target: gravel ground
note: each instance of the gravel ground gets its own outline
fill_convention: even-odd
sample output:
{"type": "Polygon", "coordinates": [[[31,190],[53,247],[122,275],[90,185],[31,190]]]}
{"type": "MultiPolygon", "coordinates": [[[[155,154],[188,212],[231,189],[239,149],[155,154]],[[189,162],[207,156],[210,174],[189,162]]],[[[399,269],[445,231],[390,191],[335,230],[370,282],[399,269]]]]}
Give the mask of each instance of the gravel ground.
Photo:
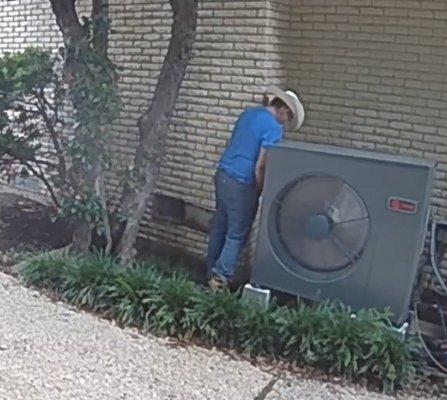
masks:
{"type": "MultiPolygon", "coordinates": [[[[207,350],[192,346],[187,348],[170,346],[168,340],[142,336],[131,330],[123,330],[109,322],[59,303],[54,303],[36,291],[22,287],[18,281],[10,276],[0,273],[0,400],[89,399],[101,400],[128,399],[183,399],[192,400],[199,399],[284,400],[288,399],[325,400],[389,400],[393,398],[354,387],[346,387],[330,383],[301,378],[283,373],[278,377],[273,374],[264,372],[247,362],[234,360],[220,352],[207,350]]],[[[405,399],[429,400],[405,395],[405,399]]]]}

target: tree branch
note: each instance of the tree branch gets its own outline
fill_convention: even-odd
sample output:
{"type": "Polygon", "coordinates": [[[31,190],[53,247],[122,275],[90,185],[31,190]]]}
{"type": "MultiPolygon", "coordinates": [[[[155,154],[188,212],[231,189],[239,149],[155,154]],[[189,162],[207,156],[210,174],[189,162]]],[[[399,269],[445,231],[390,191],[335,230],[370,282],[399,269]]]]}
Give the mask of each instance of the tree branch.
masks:
{"type": "Polygon", "coordinates": [[[140,138],[134,161],[136,179],[123,192],[121,199],[122,210],[127,219],[117,248],[123,265],[132,260],[135,254],[134,247],[140,224],[149,199],[152,194],[161,160],[165,150],[165,140],[179,90],[185,74],[191,55],[196,33],[198,0],[169,0],[173,13],[173,19],[171,31],[171,38],[152,100],[147,110],[142,116],[138,123],[140,134],[140,138]]]}
{"type": "Polygon", "coordinates": [[[60,205],[57,197],[55,193],[53,188],[48,180],[43,173],[40,172],[34,168],[31,164],[27,162],[23,162],[23,166],[24,164],[31,172],[31,173],[43,182],[49,192],[54,204],[59,209],[60,205]]]}
{"type": "Polygon", "coordinates": [[[75,0],[50,0],[53,12],[56,17],[56,21],[58,25],[63,36],[64,41],[67,46],[81,39],[83,35],[83,31],[82,26],[77,15],[75,4],[75,0]]]}
{"type": "Polygon", "coordinates": [[[36,159],[32,160],[35,164],[40,165],[42,165],[50,168],[54,168],[58,167],[58,164],[56,164],[44,159],[34,158],[36,159]]]}
{"type": "Polygon", "coordinates": [[[34,93],[36,99],[39,105],[39,109],[42,117],[44,121],[50,135],[51,140],[55,149],[56,155],[58,159],[58,166],[59,176],[62,182],[65,182],[67,175],[67,167],[63,149],[57,133],[54,128],[53,124],[46,112],[45,104],[42,104],[42,98],[38,93],[34,93]]]}
{"type": "MultiPolygon", "coordinates": [[[[144,132],[142,141],[144,145],[139,149],[146,153],[151,150],[159,153],[162,138],[153,136],[153,132],[164,133],[164,129],[168,124],[172,116],[179,89],[192,53],[192,48],[195,38],[197,23],[197,0],[168,0],[173,10],[173,21],[171,31],[171,38],[152,100],[148,109],[143,115],[140,122],[141,130],[144,132]]],[[[145,157],[146,154],[140,154],[139,157],[145,157]]]]}
{"type": "Polygon", "coordinates": [[[98,167],[101,169],[96,173],[96,179],[94,184],[96,193],[100,199],[102,207],[102,217],[104,228],[104,232],[106,240],[106,244],[105,253],[107,256],[111,252],[113,244],[110,221],[107,208],[107,201],[106,190],[103,177],[103,173],[102,168],[98,167]]]}
{"type": "Polygon", "coordinates": [[[100,17],[105,23],[108,18],[108,0],[92,0],[92,12],[91,16],[93,21],[99,23],[96,27],[93,32],[94,37],[93,38],[94,47],[96,51],[104,56],[107,56],[108,46],[108,30],[106,26],[101,25],[100,17]]]}

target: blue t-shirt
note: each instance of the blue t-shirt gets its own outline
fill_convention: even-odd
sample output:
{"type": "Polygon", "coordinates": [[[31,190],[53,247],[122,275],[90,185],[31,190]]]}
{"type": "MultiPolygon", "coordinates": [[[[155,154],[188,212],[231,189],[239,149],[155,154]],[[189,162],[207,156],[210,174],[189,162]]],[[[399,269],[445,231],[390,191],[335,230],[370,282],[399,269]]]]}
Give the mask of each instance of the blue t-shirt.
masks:
{"type": "Polygon", "coordinates": [[[270,111],[263,107],[249,108],[242,113],[237,121],[233,130],[230,142],[219,163],[219,168],[223,170],[230,176],[241,183],[250,184],[254,181],[256,163],[260,152],[261,147],[266,148],[276,145],[281,140],[283,133],[283,128],[270,111]]]}

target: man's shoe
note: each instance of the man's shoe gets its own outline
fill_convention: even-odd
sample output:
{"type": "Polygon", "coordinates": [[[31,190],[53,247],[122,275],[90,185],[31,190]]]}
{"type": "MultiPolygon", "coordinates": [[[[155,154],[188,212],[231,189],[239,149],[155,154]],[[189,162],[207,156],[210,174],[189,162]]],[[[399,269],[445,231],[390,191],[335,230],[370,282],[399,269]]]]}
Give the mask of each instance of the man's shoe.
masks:
{"type": "Polygon", "coordinates": [[[224,277],[216,274],[212,274],[210,280],[209,278],[208,284],[209,288],[213,291],[218,291],[228,287],[228,280],[224,277]]]}

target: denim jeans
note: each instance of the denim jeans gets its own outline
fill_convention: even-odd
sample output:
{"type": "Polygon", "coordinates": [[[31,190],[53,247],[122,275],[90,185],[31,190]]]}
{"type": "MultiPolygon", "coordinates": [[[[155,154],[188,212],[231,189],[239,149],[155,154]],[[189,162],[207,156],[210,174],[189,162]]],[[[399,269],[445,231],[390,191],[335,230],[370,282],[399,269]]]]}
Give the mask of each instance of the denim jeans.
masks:
{"type": "Polygon", "coordinates": [[[257,212],[259,197],[258,189],[255,184],[249,185],[243,184],[233,179],[222,170],[218,170],[215,177],[215,188],[216,208],[210,234],[207,258],[207,266],[209,273],[210,271],[231,280],[234,274],[239,255],[246,242],[257,212]]]}

